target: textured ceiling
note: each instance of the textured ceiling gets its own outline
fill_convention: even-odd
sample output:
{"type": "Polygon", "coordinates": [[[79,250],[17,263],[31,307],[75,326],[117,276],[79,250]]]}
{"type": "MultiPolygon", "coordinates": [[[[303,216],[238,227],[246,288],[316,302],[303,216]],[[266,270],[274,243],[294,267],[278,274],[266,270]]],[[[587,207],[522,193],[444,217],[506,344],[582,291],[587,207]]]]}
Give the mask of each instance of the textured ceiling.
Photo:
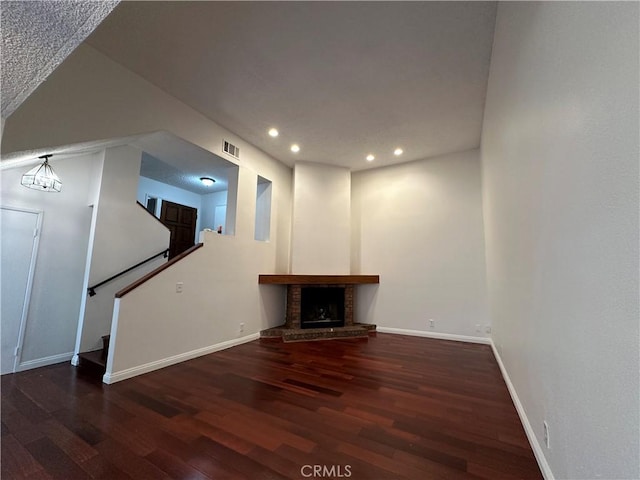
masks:
{"type": "Polygon", "coordinates": [[[299,160],[346,166],[354,170],[431,157],[436,155],[479,147],[481,129],[496,10],[495,2],[122,2],[87,40],[95,48],[273,156],[290,165],[299,160]],[[266,130],[273,125],[282,133],[275,139],[268,136],[266,130]],[[295,141],[302,149],[295,155],[288,148],[295,141]],[[400,158],[391,154],[398,145],[405,150],[400,158]],[[377,157],[371,164],[364,160],[369,152],[377,157]]]}
{"type": "Polygon", "coordinates": [[[143,150],[140,174],[145,177],[190,191],[197,194],[206,194],[226,190],[228,186],[228,175],[231,171],[236,172],[238,168],[234,164],[220,157],[197,146],[166,132],[160,132],[143,136],[129,143],[143,150]],[[215,180],[214,185],[207,187],[200,182],[200,177],[208,177],[215,180]]]}
{"type": "Polygon", "coordinates": [[[82,1],[53,1],[49,0],[7,1],[2,0],[0,4],[0,22],[2,34],[1,54],[1,118],[8,118],[18,107],[47,77],[91,32],[113,9],[120,0],[82,1]]]}
{"type": "Polygon", "coordinates": [[[192,172],[188,172],[168,164],[152,156],[143,151],[142,157],[140,175],[144,177],[152,179],[162,183],[174,186],[200,195],[212,193],[219,191],[227,190],[227,178],[213,173],[197,174],[192,172]],[[202,177],[214,178],[215,182],[212,186],[206,186],[199,180],[202,177]]]}

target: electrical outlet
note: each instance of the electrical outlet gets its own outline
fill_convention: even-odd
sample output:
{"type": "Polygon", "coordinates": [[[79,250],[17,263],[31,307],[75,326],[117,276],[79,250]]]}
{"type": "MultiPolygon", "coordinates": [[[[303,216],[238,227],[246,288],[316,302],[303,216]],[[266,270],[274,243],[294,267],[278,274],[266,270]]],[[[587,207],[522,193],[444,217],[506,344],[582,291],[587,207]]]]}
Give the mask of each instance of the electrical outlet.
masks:
{"type": "Polygon", "coordinates": [[[176,293],[182,293],[183,291],[183,282],[177,282],[176,285],[176,293]]]}
{"type": "Polygon", "coordinates": [[[550,444],[549,427],[546,420],[544,422],[543,420],[544,438],[544,443],[547,449],[551,448],[550,447],[550,444]]]}
{"type": "Polygon", "coordinates": [[[485,333],[490,334],[491,334],[491,326],[487,325],[485,328],[485,333]]]}
{"type": "Polygon", "coordinates": [[[480,324],[476,324],[476,333],[480,333],[481,331],[481,326],[480,324]]]}
{"type": "Polygon", "coordinates": [[[433,319],[429,319],[429,324],[430,328],[434,328],[435,326],[435,321],[433,319]]]}
{"type": "Polygon", "coordinates": [[[244,328],[245,324],[244,323],[240,323],[240,332],[244,332],[244,328]]]}

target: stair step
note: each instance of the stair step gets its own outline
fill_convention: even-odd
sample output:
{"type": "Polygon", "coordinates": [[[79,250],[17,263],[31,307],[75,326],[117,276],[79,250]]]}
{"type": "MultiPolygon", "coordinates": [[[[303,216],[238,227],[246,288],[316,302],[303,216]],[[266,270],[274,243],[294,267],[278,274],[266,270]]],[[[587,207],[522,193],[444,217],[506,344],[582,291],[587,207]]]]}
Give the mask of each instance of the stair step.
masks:
{"type": "Polygon", "coordinates": [[[83,352],[78,354],[79,360],[79,366],[89,371],[94,372],[98,374],[104,374],[106,369],[106,360],[103,356],[103,350],[94,350],[96,351],[83,352]]]}
{"type": "Polygon", "coordinates": [[[110,335],[106,335],[101,337],[103,342],[102,357],[105,363],[106,363],[106,361],[109,349],[110,339],[110,335]]]}

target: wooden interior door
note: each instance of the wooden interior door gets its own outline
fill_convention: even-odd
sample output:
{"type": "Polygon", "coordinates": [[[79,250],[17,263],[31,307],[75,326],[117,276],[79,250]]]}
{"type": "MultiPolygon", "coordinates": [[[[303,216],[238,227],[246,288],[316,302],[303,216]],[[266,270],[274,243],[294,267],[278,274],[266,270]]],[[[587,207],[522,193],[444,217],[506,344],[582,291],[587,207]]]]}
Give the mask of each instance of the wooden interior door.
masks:
{"type": "Polygon", "coordinates": [[[174,257],[185,251],[193,246],[196,232],[197,209],[183,205],[163,200],[162,203],[160,221],[170,229],[169,259],[174,257]]]}

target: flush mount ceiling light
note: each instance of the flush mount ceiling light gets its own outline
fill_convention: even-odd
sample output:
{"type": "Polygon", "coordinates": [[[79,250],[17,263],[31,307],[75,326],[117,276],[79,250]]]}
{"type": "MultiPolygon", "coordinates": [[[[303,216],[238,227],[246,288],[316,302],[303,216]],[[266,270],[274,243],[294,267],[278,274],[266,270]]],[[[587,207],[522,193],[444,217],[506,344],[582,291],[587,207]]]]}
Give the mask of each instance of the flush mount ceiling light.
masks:
{"type": "Polygon", "coordinates": [[[54,172],[47,160],[53,155],[44,155],[37,158],[43,159],[43,162],[39,165],[30,170],[21,177],[21,185],[29,188],[47,192],[60,192],[62,184],[58,176],[54,172]]]}
{"type": "Polygon", "coordinates": [[[215,180],[211,178],[207,177],[201,177],[200,180],[205,186],[212,186],[215,182],[215,180]]]}
{"type": "Polygon", "coordinates": [[[275,128],[271,128],[268,132],[269,136],[274,137],[272,138],[278,137],[279,133],[279,131],[275,128]]]}
{"type": "Polygon", "coordinates": [[[366,160],[370,162],[374,160],[375,158],[376,157],[372,154],[368,154],[366,157],[366,160]]]}
{"type": "Polygon", "coordinates": [[[394,151],[394,155],[397,156],[399,156],[403,154],[403,149],[401,148],[396,148],[394,151]]]}
{"type": "Polygon", "coordinates": [[[297,153],[301,150],[300,149],[299,145],[295,144],[292,144],[290,148],[292,152],[297,153]]]}

